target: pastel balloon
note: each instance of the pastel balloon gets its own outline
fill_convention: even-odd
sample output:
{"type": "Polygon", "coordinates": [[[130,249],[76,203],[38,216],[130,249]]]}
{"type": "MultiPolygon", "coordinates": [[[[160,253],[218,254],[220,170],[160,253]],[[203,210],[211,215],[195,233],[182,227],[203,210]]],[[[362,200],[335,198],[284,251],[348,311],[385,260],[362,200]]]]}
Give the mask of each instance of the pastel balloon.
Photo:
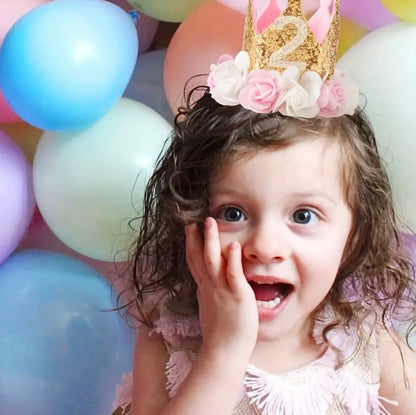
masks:
{"type": "Polygon", "coordinates": [[[167,120],[173,123],[173,114],[166,97],[163,82],[164,64],[166,53],[166,49],[162,49],[153,51],[140,55],[133,74],[124,94],[125,97],[133,99],[142,103],[155,110],[167,120]]]}
{"type": "Polygon", "coordinates": [[[0,265],[15,250],[23,236],[31,220],[35,205],[32,182],[32,174],[31,169],[23,153],[20,149],[4,132],[0,131],[0,265]]]}
{"type": "MultiPolygon", "coordinates": [[[[6,6],[6,1],[0,2],[0,48],[1,48],[4,38],[14,23],[24,14],[35,7],[46,3],[46,0],[20,0],[18,1],[9,1],[6,6]]],[[[13,122],[21,121],[20,119],[10,107],[0,90],[0,123],[13,122]]]]}
{"type": "MultiPolygon", "coordinates": [[[[223,4],[228,7],[238,11],[242,13],[246,14],[247,10],[247,0],[217,0],[218,2],[223,4]]],[[[320,4],[320,0],[303,0],[301,6],[302,4],[302,9],[305,14],[306,15],[314,11],[318,8],[320,4]]],[[[265,8],[269,0],[253,0],[253,8],[260,11],[265,8]]],[[[287,0],[277,0],[277,5],[278,3],[280,9],[284,9],[287,4],[287,0]]]]}
{"type": "Polygon", "coordinates": [[[13,110],[25,121],[43,130],[67,130],[80,128],[90,125],[103,116],[123,94],[131,75],[137,58],[138,42],[136,29],[129,15],[113,4],[102,0],[55,0],[32,10],[17,21],[7,34],[0,52],[0,84],[4,95],[13,110]]]}
{"type": "Polygon", "coordinates": [[[83,255],[73,250],[63,243],[49,228],[38,209],[36,208],[29,226],[17,249],[17,250],[38,249],[52,251],[62,254],[83,262],[98,272],[102,276],[112,283],[113,288],[120,294],[126,286],[127,281],[123,277],[129,265],[129,262],[119,262],[99,261],[83,255]]]}
{"type": "Polygon", "coordinates": [[[42,130],[36,128],[25,122],[16,122],[12,123],[7,123],[1,125],[2,130],[16,143],[23,152],[29,162],[32,163],[36,147],[38,143],[43,132],[42,130]]]}
{"type": "Polygon", "coordinates": [[[103,261],[124,261],[133,238],[129,231],[129,220],[137,216],[141,208],[144,185],[153,167],[154,162],[171,130],[171,125],[160,115],[145,105],[126,98],[121,98],[113,108],[101,119],[86,129],[59,133],[47,131],[43,134],[36,151],[33,165],[35,194],[39,209],[48,226],[64,243],[74,250],[86,256],[103,261]]]}
{"type": "Polygon", "coordinates": [[[348,0],[340,2],[340,14],[350,19],[371,31],[394,22],[398,21],[397,17],[393,14],[383,5],[381,0],[348,0]]]}
{"type": "Polygon", "coordinates": [[[340,34],[338,50],[338,58],[344,54],[349,48],[368,33],[368,30],[349,19],[341,16],[340,21],[340,34]]]}
{"type": "Polygon", "coordinates": [[[416,26],[408,23],[398,23],[373,31],[361,39],[344,54],[339,61],[339,67],[343,69],[351,76],[356,79],[367,102],[366,110],[374,127],[380,152],[386,162],[393,187],[395,202],[398,215],[406,225],[416,230],[416,221],[414,215],[416,208],[416,172],[415,166],[416,143],[416,99],[416,84],[414,80],[414,75],[416,64],[415,46],[416,42],[416,26]]]}
{"type": "Polygon", "coordinates": [[[416,21],[416,2],[413,0],[381,0],[387,9],[397,16],[402,20],[407,21],[416,21]]]}
{"type": "Polygon", "coordinates": [[[138,13],[136,10],[132,9],[132,5],[127,2],[127,0],[111,0],[112,3],[120,7],[125,11],[130,13],[133,20],[135,24],[139,40],[139,53],[142,54],[146,53],[149,49],[153,41],[159,25],[159,21],[155,19],[150,17],[143,13],[138,13]]]}
{"type": "MultiPolygon", "coordinates": [[[[164,85],[167,99],[173,112],[177,113],[177,107],[183,104],[183,93],[185,85],[189,79],[195,75],[203,74],[207,75],[211,64],[216,63],[220,55],[225,54],[236,55],[241,49],[245,17],[240,13],[214,1],[205,3],[193,11],[179,27],[172,38],[166,53],[164,72],[164,85]]],[[[188,84],[189,89],[197,85],[206,84],[206,75],[192,80],[188,84]]]]}
{"type": "Polygon", "coordinates": [[[111,413],[115,387],[123,373],[131,370],[134,339],[133,331],[125,325],[117,312],[110,311],[116,303],[109,283],[91,268],[81,262],[63,255],[43,250],[25,250],[12,255],[0,268],[0,318],[3,326],[0,332],[1,355],[0,364],[0,414],[61,415],[99,415],[111,413]]]}
{"type": "Polygon", "coordinates": [[[131,0],[127,1],[138,10],[158,20],[170,22],[182,22],[189,14],[189,13],[199,5],[207,0],[131,0]]]}

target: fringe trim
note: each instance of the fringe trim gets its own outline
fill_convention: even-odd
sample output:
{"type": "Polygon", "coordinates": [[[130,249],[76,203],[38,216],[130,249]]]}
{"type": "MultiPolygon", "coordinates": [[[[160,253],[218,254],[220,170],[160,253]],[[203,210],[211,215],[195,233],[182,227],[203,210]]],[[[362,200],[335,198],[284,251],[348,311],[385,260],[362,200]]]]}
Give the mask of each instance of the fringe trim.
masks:
{"type": "Polygon", "coordinates": [[[151,331],[156,333],[161,334],[163,338],[170,343],[176,341],[178,336],[184,338],[196,338],[202,335],[198,317],[194,316],[185,318],[179,318],[175,316],[167,315],[159,318],[155,324],[155,328],[151,331]]]}
{"type": "Polygon", "coordinates": [[[277,415],[275,414],[296,415],[325,414],[332,403],[334,398],[334,375],[328,377],[328,371],[335,372],[330,368],[323,370],[322,366],[308,366],[301,370],[283,375],[277,375],[266,372],[256,368],[250,365],[248,373],[246,377],[245,384],[247,391],[247,395],[250,399],[250,403],[256,405],[263,415],[277,415]]]}
{"type": "Polygon", "coordinates": [[[167,384],[166,387],[168,392],[169,398],[173,398],[176,395],[179,388],[188,375],[192,367],[192,360],[190,352],[182,350],[175,352],[171,355],[166,367],[167,384]]]}
{"type": "Polygon", "coordinates": [[[133,380],[133,376],[132,372],[128,373],[124,373],[122,376],[122,385],[116,384],[115,398],[113,402],[113,409],[120,408],[122,409],[122,415],[127,414],[127,410],[131,402],[132,398],[133,380]]]}

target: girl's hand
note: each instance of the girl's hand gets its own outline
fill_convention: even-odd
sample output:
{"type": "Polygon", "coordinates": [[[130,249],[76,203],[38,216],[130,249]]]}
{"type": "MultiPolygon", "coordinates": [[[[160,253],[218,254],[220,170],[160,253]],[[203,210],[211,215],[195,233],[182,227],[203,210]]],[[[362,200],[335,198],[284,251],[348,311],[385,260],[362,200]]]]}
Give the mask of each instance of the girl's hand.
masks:
{"type": "Polygon", "coordinates": [[[185,230],[186,234],[186,244],[187,262],[198,288],[199,315],[203,336],[201,353],[217,356],[224,352],[230,357],[243,359],[246,364],[254,349],[257,337],[258,325],[258,312],[254,294],[243,273],[241,247],[238,242],[233,242],[227,248],[223,258],[222,254],[217,225],[213,218],[207,218],[205,222],[204,242],[201,237],[196,224],[188,225],[185,230]]]}

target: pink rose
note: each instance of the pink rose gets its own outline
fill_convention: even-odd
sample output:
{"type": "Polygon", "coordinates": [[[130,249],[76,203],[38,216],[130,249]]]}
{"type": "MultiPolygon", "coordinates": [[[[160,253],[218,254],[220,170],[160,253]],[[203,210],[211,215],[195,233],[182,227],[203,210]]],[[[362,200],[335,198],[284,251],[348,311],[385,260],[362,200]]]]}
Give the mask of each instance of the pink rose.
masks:
{"type": "Polygon", "coordinates": [[[284,100],[284,91],[281,85],[281,74],[277,71],[254,70],[248,74],[246,85],[241,89],[239,98],[241,105],[245,108],[260,113],[269,113],[278,111],[284,100]]]}
{"type": "Polygon", "coordinates": [[[352,82],[342,73],[336,73],[334,76],[327,80],[322,84],[320,96],[318,102],[320,107],[320,111],[319,115],[323,117],[337,117],[346,114],[353,114],[359,102],[359,90],[357,85],[352,82]]]}

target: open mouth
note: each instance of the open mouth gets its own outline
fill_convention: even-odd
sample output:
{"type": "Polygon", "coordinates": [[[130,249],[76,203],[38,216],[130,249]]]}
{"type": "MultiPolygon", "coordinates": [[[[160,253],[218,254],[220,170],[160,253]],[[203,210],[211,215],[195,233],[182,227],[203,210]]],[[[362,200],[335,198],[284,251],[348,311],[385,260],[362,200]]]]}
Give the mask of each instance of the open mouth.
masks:
{"type": "Polygon", "coordinates": [[[249,283],[254,292],[256,300],[258,307],[269,309],[272,309],[276,307],[286,298],[287,298],[294,288],[291,284],[287,283],[260,283],[253,281],[249,281],[249,283]]]}

